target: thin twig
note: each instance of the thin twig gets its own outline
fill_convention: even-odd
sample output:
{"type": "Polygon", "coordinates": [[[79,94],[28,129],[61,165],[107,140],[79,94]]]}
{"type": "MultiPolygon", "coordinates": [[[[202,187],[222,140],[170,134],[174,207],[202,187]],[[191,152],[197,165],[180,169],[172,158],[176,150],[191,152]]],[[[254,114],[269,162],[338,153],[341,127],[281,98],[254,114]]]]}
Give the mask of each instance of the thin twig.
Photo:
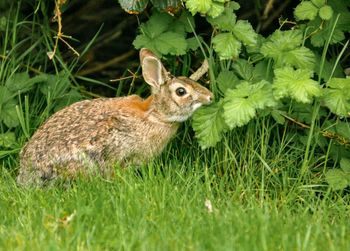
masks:
{"type": "Polygon", "coordinates": [[[53,38],[55,38],[55,42],[54,46],[53,51],[46,52],[50,60],[52,60],[56,53],[58,45],[58,42],[59,40],[66,44],[69,49],[75,54],[79,57],[79,53],[63,38],[70,38],[69,36],[65,36],[62,31],[62,15],[60,7],[67,1],[65,0],[55,0],[55,8],[54,12],[55,14],[53,18],[53,20],[57,20],[58,26],[58,30],[56,36],[53,38]]]}
{"type": "Polygon", "coordinates": [[[288,5],[291,1],[292,0],[287,0],[282,3],[284,4],[281,4],[277,10],[273,12],[273,14],[264,22],[262,26],[262,30],[264,30],[269,27],[269,26],[274,20],[280,16],[280,15],[288,5]]]}
{"type": "MultiPolygon", "coordinates": [[[[323,130],[325,131],[321,131],[321,135],[326,138],[333,139],[334,139],[340,144],[348,147],[350,144],[349,140],[338,134],[327,130],[323,130]]],[[[310,126],[299,121],[284,114],[280,114],[284,117],[290,121],[298,125],[303,128],[308,129],[310,129],[310,126]]]]}
{"type": "Polygon", "coordinates": [[[189,78],[195,81],[198,81],[203,75],[207,73],[209,69],[209,65],[207,60],[204,60],[202,64],[189,78]]]}

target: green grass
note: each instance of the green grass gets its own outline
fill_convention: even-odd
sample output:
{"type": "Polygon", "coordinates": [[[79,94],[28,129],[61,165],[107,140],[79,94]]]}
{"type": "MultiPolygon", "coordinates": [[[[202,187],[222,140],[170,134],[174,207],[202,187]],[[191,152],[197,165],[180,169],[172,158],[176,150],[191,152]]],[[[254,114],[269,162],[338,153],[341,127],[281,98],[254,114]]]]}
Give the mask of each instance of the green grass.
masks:
{"type": "Polygon", "coordinates": [[[302,162],[295,157],[302,149],[284,150],[283,157],[279,156],[277,150],[289,148],[286,144],[268,148],[261,137],[263,130],[257,130],[255,135],[249,129],[245,138],[238,138],[241,133],[229,135],[237,142],[231,145],[224,141],[216,150],[201,151],[196,145],[191,145],[188,136],[177,139],[162,156],[149,165],[136,170],[132,169],[118,171],[114,179],[107,180],[97,177],[78,180],[70,186],[54,186],[43,189],[25,188],[17,187],[12,176],[6,170],[2,172],[0,191],[0,249],[5,250],[256,250],[350,250],[349,196],[332,192],[321,183],[322,179],[310,178],[305,184],[297,181],[297,170],[293,164],[302,162]],[[211,213],[205,204],[207,199],[211,202],[213,209],[211,213]],[[270,152],[271,157],[262,158],[263,152],[270,152]],[[253,148],[260,153],[253,154],[253,148]]]}

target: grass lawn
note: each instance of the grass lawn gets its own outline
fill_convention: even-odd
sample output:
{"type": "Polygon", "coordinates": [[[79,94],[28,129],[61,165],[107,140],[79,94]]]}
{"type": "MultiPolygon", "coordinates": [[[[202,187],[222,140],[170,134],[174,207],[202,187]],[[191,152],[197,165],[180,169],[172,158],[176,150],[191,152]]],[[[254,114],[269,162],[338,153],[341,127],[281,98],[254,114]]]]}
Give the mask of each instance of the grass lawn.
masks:
{"type": "Polygon", "coordinates": [[[259,165],[260,173],[252,166],[243,172],[233,168],[229,169],[231,173],[220,173],[217,158],[200,160],[204,155],[198,152],[193,158],[185,154],[183,163],[170,159],[170,154],[139,170],[123,170],[118,172],[114,180],[108,181],[98,177],[77,181],[69,187],[65,186],[54,186],[41,189],[17,187],[12,177],[4,169],[0,182],[0,250],[7,250],[318,250],[350,250],[350,228],[348,196],[342,197],[328,190],[319,194],[313,186],[298,184],[295,180],[283,185],[278,177],[270,174],[259,165]]]}

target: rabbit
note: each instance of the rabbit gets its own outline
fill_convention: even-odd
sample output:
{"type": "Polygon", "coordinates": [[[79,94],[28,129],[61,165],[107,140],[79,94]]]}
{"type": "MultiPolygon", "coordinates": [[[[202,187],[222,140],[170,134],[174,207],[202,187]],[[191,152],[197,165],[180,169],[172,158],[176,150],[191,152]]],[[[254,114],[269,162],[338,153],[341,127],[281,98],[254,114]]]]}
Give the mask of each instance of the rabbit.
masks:
{"type": "Polygon", "coordinates": [[[142,48],[140,52],[140,60],[142,71],[142,75],[146,83],[151,86],[151,94],[148,98],[144,99],[136,95],[112,98],[102,98],[80,101],[66,107],[52,115],[33,135],[20,151],[20,165],[17,180],[18,185],[43,185],[60,178],[73,179],[79,174],[98,173],[106,176],[113,175],[113,171],[117,163],[122,167],[147,163],[154,157],[160,154],[169,141],[176,133],[180,123],[186,120],[201,106],[211,104],[214,95],[206,88],[189,78],[185,77],[174,77],[166,70],[158,57],[148,49],[142,48]]]}

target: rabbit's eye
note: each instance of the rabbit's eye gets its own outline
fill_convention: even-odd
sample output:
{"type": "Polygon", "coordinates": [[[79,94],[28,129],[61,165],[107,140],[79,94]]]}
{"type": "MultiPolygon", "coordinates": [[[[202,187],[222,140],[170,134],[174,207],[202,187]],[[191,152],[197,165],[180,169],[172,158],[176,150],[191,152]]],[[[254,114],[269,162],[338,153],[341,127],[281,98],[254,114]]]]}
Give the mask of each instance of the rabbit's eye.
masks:
{"type": "Polygon", "coordinates": [[[176,89],[176,94],[181,97],[182,96],[183,96],[187,93],[185,89],[186,88],[180,87],[176,89]]]}

